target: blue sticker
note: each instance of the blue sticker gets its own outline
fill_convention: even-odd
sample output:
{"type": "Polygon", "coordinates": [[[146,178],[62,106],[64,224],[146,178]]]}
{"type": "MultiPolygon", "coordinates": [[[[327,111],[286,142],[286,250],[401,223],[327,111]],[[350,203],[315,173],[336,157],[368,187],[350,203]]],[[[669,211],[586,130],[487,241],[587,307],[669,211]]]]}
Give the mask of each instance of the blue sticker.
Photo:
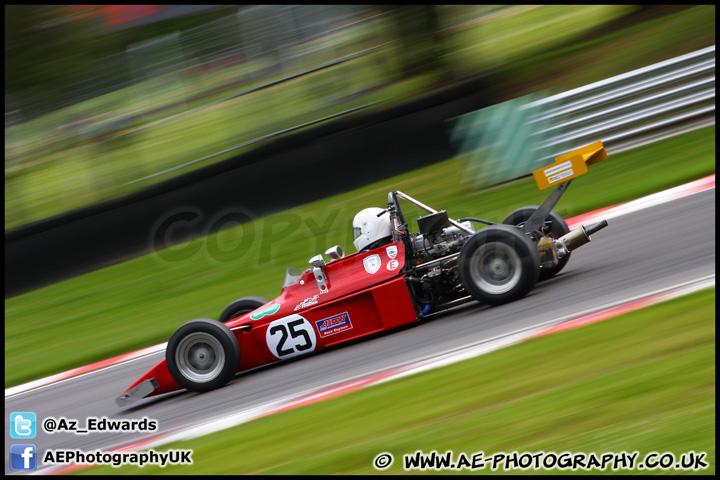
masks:
{"type": "Polygon", "coordinates": [[[321,320],[315,321],[320,337],[324,337],[336,334],[353,328],[349,316],[350,315],[346,312],[321,320]]]}

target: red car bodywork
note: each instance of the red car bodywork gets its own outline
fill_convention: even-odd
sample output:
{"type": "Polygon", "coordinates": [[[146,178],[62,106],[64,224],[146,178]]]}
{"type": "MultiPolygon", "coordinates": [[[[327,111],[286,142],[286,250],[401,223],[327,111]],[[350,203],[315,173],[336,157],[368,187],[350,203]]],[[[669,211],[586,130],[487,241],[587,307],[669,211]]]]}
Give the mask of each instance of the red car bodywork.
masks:
{"type": "MultiPolygon", "coordinates": [[[[403,242],[395,242],[364,253],[357,253],[332,261],[326,265],[328,292],[321,295],[314,276],[310,269],[304,271],[298,283],[284,287],[280,296],[258,309],[231,320],[225,324],[231,329],[245,325],[244,329],[233,330],[240,346],[240,371],[318,350],[413,322],[419,317],[404,279],[405,252],[403,242]],[[303,321],[301,325],[306,329],[312,328],[315,337],[312,342],[312,347],[308,347],[311,333],[286,337],[283,342],[281,330],[273,333],[272,326],[294,319],[303,321]],[[254,320],[250,317],[266,310],[278,304],[280,309],[254,320]]],[[[155,379],[156,388],[146,396],[152,396],[183,389],[172,377],[164,358],[128,388],[125,392],[145,381],[155,379]]]]}
{"type": "Polygon", "coordinates": [[[499,305],[520,299],[533,289],[539,279],[546,279],[558,273],[569,259],[570,252],[590,242],[590,235],[606,227],[606,220],[570,231],[564,220],[552,210],[573,179],[587,172],[587,166],[608,158],[601,141],[555,157],[555,163],[532,172],[540,189],[555,187],[540,206],[525,206],[513,211],[500,223],[469,217],[458,221],[450,219],[445,210],[437,211],[399,191],[388,192],[388,207],[376,215],[387,215],[392,243],[343,258],[338,245],[324,253],[333,260],[326,264],[321,254],[310,259],[311,268],[302,272],[289,270],[280,296],[258,308],[265,300],[258,297],[243,297],[228,305],[221,317],[225,324],[209,319],[196,319],[178,327],[168,343],[166,357],[133,384],[116,401],[121,407],[137,399],[183,389],[204,392],[225,385],[237,372],[315,351],[411,323],[422,317],[470,301],[499,305]],[[419,232],[411,233],[399,203],[401,199],[428,213],[417,219],[419,232]],[[487,225],[476,232],[471,222],[487,225]]]}

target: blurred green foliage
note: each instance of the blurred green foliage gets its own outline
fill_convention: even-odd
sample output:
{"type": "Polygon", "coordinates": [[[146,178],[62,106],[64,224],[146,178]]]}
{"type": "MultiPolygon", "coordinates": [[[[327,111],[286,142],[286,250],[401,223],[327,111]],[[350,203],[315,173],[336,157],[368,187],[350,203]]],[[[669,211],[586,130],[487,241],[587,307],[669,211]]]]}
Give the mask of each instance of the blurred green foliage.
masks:
{"type": "MultiPolygon", "coordinates": [[[[130,86],[58,110],[33,120],[6,125],[5,200],[5,230],[86,205],[113,198],[243,151],[239,150],[143,182],[131,182],[239,144],[263,135],[347,109],[380,101],[378,109],[478,75],[486,75],[500,101],[546,88],[567,89],[714,44],[714,6],[564,6],[499,7],[473,6],[380,6],[369,14],[359,15],[348,28],[339,23],[331,35],[291,48],[279,71],[274,55],[251,57],[238,64],[191,74],[189,69],[158,73],[145,79],[139,72],[154,65],[142,55],[129,56],[125,71],[133,78],[130,86]],[[390,43],[374,52],[339,65],[142,130],[136,129],[260,84],[311,68],[359,50],[390,43]]],[[[74,22],[52,25],[53,7],[40,7],[25,19],[23,7],[6,6],[6,99],[17,93],[45,108],[56,90],[64,88],[85,71],[101,65],[93,61],[103,54],[118,53],[128,46],[180,31],[234,31],[225,8],[196,17],[98,36],[92,23],[74,22]],[[51,24],[37,31],[40,46],[33,46],[36,24],[51,24]],[[211,27],[201,27],[212,19],[211,27]]],[[[193,58],[192,49],[182,42],[183,58],[193,58]]]]}
{"type": "MultiPolygon", "coordinates": [[[[226,16],[235,9],[227,6],[217,9],[123,30],[108,29],[101,15],[92,16],[86,14],[97,13],[102,6],[94,6],[88,11],[75,11],[68,5],[5,5],[5,94],[23,94],[23,107],[27,116],[31,117],[65,105],[67,96],[72,97],[72,88],[97,68],[99,62],[108,56],[124,53],[129,45],[178,31],[193,28],[226,16]],[[80,18],[84,14],[91,18],[80,18]]],[[[131,79],[131,72],[119,67],[111,73],[131,79]]]]}

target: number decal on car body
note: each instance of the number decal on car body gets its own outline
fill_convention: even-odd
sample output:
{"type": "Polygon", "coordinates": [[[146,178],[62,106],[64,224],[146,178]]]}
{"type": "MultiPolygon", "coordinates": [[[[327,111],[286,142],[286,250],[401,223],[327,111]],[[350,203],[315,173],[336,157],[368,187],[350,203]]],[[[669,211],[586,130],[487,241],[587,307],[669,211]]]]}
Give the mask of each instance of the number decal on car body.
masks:
{"type": "Polygon", "coordinates": [[[266,335],[266,342],[271,353],[279,359],[284,359],[314,351],[316,346],[316,337],[315,332],[310,322],[303,317],[297,314],[293,314],[273,321],[269,324],[266,335]]]}

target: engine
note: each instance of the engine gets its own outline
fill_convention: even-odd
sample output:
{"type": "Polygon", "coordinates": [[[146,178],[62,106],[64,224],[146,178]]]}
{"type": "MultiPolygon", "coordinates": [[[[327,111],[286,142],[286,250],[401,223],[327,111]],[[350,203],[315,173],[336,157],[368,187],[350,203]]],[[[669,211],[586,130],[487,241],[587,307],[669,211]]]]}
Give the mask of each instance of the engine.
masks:
{"type": "MultiPolygon", "coordinates": [[[[469,237],[468,233],[451,224],[445,211],[440,212],[418,218],[419,233],[411,235],[412,255],[413,262],[416,266],[415,274],[408,279],[415,285],[416,298],[422,303],[432,306],[437,306],[457,299],[465,295],[459,276],[457,265],[457,255],[469,237]]],[[[465,222],[461,224],[474,231],[472,222],[465,222]]]]}
{"type": "MultiPolygon", "coordinates": [[[[444,257],[453,253],[458,253],[468,238],[468,234],[454,226],[450,226],[437,231],[424,234],[414,234],[411,239],[413,247],[414,256],[424,263],[428,261],[444,257]]],[[[470,221],[463,224],[472,228],[470,221]]]]}

